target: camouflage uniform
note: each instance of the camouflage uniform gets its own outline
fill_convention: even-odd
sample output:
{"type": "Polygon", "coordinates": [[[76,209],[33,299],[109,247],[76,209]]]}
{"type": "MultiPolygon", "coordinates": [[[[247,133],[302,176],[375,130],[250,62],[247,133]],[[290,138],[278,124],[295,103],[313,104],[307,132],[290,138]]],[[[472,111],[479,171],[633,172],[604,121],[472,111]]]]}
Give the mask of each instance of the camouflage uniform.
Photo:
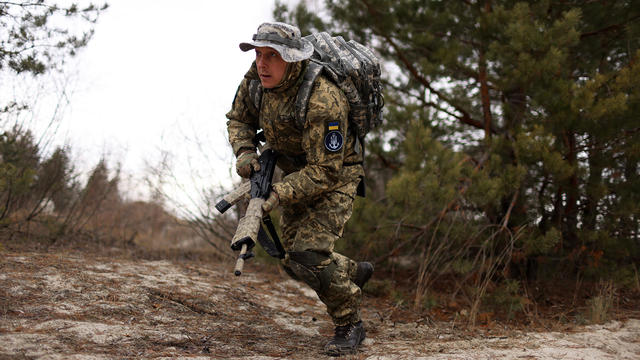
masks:
{"type": "Polygon", "coordinates": [[[337,326],[354,323],[360,320],[361,289],[351,281],[355,274],[357,263],[334,251],[334,244],[343,234],[344,227],[351,214],[357,186],[364,173],[360,146],[347,124],[348,103],[343,93],[332,83],[322,76],[318,77],[313,86],[304,127],[300,129],[296,124],[294,113],[296,95],[308,60],[288,63],[284,78],[278,87],[264,90],[259,108],[253,103],[249,93],[250,79],[258,79],[255,62],[247,73],[238,88],[231,111],[227,113],[229,140],[236,155],[244,149],[255,149],[252,140],[258,129],[263,129],[268,143],[280,154],[278,165],[284,173],[283,181],[272,185],[279,197],[281,213],[282,242],[288,254],[283,261],[285,268],[295,270],[299,263],[312,263],[310,279],[298,271],[292,272],[311,286],[326,305],[329,314],[337,326]]]}

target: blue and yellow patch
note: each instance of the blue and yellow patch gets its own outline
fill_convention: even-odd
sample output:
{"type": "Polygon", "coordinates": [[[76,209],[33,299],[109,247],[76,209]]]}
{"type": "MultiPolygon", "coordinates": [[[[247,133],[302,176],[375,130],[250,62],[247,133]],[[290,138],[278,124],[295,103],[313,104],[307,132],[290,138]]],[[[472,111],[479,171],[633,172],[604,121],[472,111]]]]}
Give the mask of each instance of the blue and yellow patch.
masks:
{"type": "Polygon", "coordinates": [[[329,122],[328,125],[328,130],[330,131],[339,130],[339,122],[335,121],[337,122],[329,122]]]}

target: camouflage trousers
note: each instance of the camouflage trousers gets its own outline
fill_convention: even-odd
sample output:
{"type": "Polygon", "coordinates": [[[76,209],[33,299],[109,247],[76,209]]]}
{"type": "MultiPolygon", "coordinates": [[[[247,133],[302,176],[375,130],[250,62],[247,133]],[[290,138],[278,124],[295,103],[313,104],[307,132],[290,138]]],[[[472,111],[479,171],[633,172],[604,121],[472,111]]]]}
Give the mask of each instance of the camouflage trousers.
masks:
{"type": "Polygon", "coordinates": [[[283,265],[288,268],[291,264],[290,254],[298,252],[308,252],[320,254],[320,260],[314,268],[317,272],[329,267],[332,271],[327,272],[328,285],[319,289],[312,286],[321,300],[326,306],[328,313],[336,326],[340,326],[359,321],[360,317],[361,290],[353,281],[358,263],[334,251],[335,242],[342,236],[345,225],[352,213],[354,197],[357,184],[349,183],[334,191],[325,194],[319,199],[306,203],[298,203],[281,207],[281,224],[283,245],[287,251],[287,255],[283,261],[283,265]]]}

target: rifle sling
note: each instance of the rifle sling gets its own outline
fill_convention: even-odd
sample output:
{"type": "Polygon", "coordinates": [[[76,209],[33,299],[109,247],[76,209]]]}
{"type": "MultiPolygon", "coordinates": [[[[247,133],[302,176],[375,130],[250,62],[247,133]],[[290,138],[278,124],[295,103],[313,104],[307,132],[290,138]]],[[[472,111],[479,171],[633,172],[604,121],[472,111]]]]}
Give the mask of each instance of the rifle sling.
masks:
{"type": "Polygon", "coordinates": [[[270,256],[281,259],[285,257],[285,251],[281,243],[275,227],[272,222],[270,215],[266,215],[262,220],[262,225],[259,229],[258,236],[258,241],[263,248],[270,256]],[[267,230],[265,232],[265,226],[267,230]],[[269,234],[266,234],[268,230],[269,234]]]}

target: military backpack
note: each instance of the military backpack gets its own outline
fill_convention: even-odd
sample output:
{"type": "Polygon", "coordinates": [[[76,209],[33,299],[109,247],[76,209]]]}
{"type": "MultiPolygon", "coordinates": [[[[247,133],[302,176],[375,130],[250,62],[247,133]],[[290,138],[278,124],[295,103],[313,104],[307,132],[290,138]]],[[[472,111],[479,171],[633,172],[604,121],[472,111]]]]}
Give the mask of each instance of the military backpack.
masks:
{"type": "MultiPolygon", "coordinates": [[[[382,110],[384,103],[380,78],[380,63],[376,56],[367,48],[354,40],[346,41],[340,36],[334,37],[325,32],[307,35],[305,39],[309,40],[314,46],[314,52],[305,71],[301,86],[298,91],[295,104],[295,115],[298,128],[303,128],[306,118],[307,107],[315,79],[322,73],[342,90],[349,102],[349,124],[356,133],[359,140],[362,141],[367,133],[382,122],[382,110]]],[[[259,80],[252,80],[249,86],[250,99],[259,109],[263,90],[259,80]]]]}

